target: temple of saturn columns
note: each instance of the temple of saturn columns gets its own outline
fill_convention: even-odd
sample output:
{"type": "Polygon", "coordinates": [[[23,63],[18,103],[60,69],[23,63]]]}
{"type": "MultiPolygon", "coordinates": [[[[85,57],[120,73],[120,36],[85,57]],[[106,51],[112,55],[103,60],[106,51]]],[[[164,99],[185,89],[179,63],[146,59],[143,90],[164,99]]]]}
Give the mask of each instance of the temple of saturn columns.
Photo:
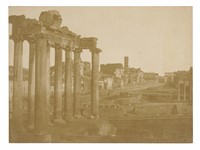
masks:
{"type": "Polygon", "coordinates": [[[82,37],[72,32],[65,26],[61,27],[62,19],[58,11],[45,11],[40,14],[39,20],[26,18],[24,15],[15,16],[9,16],[9,23],[12,24],[12,33],[10,37],[14,42],[14,62],[13,101],[12,123],[14,126],[14,130],[23,130],[24,127],[23,122],[23,114],[22,101],[23,97],[22,93],[23,75],[23,42],[26,40],[29,44],[29,71],[28,94],[28,126],[38,132],[44,131],[50,121],[49,113],[50,91],[50,48],[55,48],[55,67],[54,90],[54,101],[53,122],[58,123],[63,123],[63,120],[69,120],[72,118],[77,118],[81,117],[81,99],[80,101],[81,88],[80,84],[81,78],[80,72],[81,58],[81,52],[85,49],[89,49],[91,53],[92,61],[91,90],[91,118],[99,118],[99,89],[98,85],[99,75],[99,57],[101,50],[97,48],[97,38],[91,37],[82,37]],[[64,102],[62,99],[62,51],[65,51],[65,82],[64,80],[65,87],[64,102]],[[72,64],[74,68],[74,81],[72,81],[72,64]],[[72,53],[74,53],[74,60],[72,57],[72,53]]]}

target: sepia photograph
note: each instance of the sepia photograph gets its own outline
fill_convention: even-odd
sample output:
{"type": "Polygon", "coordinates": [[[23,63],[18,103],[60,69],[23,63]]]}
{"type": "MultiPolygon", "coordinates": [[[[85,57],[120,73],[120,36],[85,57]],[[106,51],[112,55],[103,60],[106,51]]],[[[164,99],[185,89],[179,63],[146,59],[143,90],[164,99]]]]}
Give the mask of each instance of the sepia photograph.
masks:
{"type": "Polygon", "coordinates": [[[8,19],[9,37],[9,134],[9,143],[193,143],[193,60],[192,56],[193,50],[193,10],[192,6],[123,6],[118,7],[92,6],[62,6],[58,7],[30,6],[10,6],[8,19]]]}

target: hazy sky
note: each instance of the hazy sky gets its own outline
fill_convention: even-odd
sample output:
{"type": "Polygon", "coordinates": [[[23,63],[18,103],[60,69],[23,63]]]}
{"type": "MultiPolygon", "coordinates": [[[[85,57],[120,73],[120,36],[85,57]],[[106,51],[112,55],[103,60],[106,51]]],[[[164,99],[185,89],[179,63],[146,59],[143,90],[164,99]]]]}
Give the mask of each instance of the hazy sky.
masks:
{"type": "MultiPolygon", "coordinates": [[[[143,71],[150,72],[156,72],[162,75],[165,72],[181,70],[188,70],[191,65],[192,67],[192,7],[10,7],[9,11],[10,15],[19,15],[24,14],[28,18],[33,18],[38,19],[41,11],[52,10],[58,10],[63,18],[62,26],[67,26],[72,31],[84,37],[98,37],[98,48],[102,49],[102,52],[100,56],[100,63],[123,63],[124,56],[129,56],[129,66],[138,68],[140,67],[143,71]]],[[[24,67],[28,66],[28,45],[26,41],[24,44],[24,67]]],[[[10,55],[9,64],[13,65],[13,42],[10,42],[10,55]]],[[[91,61],[91,56],[89,51],[85,51],[82,54],[82,59],[91,61]]],[[[51,50],[51,65],[54,65],[54,57],[53,50],[51,50]]]]}

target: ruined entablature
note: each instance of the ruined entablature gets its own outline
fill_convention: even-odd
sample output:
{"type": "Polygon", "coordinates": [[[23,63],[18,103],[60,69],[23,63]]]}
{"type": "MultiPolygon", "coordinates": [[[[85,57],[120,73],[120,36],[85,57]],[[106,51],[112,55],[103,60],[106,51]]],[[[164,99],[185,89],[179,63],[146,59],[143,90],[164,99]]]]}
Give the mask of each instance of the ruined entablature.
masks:
{"type": "Polygon", "coordinates": [[[11,34],[10,38],[14,40],[19,38],[22,39],[29,41],[35,39],[35,37],[40,38],[45,38],[50,41],[53,41],[50,43],[55,43],[60,45],[64,48],[68,46],[71,47],[77,37],[76,37],[77,35],[69,30],[68,29],[67,27],[59,29],[60,30],[55,30],[46,26],[44,26],[42,22],[35,20],[37,19],[26,19],[25,16],[10,16],[9,21],[9,22],[13,24],[12,36],[11,34]]]}
{"type": "Polygon", "coordinates": [[[93,48],[95,49],[90,49],[91,52],[99,53],[103,51],[102,50],[98,48],[93,48]]]}
{"type": "Polygon", "coordinates": [[[88,38],[84,37],[82,38],[80,38],[79,43],[79,48],[84,49],[95,49],[97,45],[97,38],[93,37],[86,37],[88,38]]]}
{"type": "Polygon", "coordinates": [[[61,27],[62,20],[61,16],[59,12],[55,10],[48,10],[50,11],[45,11],[40,14],[39,20],[26,18],[25,17],[24,15],[16,16],[10,16],[9,19],[9,23],[13,24],[12,29],[12,35],[9,37],[12,39],[21,39],[26,40],[30,42],[35,41],[35,37],[38,38],[45,38],[49,41],[50,41],[52,47],[54,47],[56,44],[61,46],[64,50],[65,49],[70,46],[70,49],[75,50],[76,48],[85,49],[89,49],[91,50],[96,49],[97,45],[97,38],[93,37],[82,37],[71,31],[69,29],[66,25],[61,27]]]}
{"type": "Polygon", "coordinates": [[[56,10],[48,10],[50,11],[45,11],[40,14],[39,21],[43,23],[43,25],[47,26],[53,29],[57,29],[56,30],[60,29],[61,23],[62,23],[62,19],[60,13],[56,10]]]}
{"type": "Polygon", "coordinates": [[[25,19],[25,16],[23,15],[18,15],[20,16],[12,15],[14,16],[9,16],[9,23],[13,24],[12,25],[12,35],[16,35],[21,34],[21,33],[23,30],[22,25],[25,19]]]}

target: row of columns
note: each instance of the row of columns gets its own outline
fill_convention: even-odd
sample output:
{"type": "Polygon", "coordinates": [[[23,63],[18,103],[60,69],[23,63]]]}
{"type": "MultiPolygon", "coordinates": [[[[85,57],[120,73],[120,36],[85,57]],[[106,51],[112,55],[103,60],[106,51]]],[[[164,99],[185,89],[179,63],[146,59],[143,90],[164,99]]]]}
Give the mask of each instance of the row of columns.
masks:
{"type": "Polygon", "coordinates": [[[192,101],[192,84],[188,81],[179,81],[178,86],[178,101],[187,101],[187,99],[190,101],[192,101]]]}
{"type": "MultiPolygon", "coordinates": [[[[46,37],[42,35],[35,37],[28,40],[30,45],[29,64],[29,76],[28,99],[28,124],[30,128],[35,128],[36,130],[41,132],[45,130],[46,126],[50,120],[49,114],[50,108],[50,57],[50,46],[46,37]]],[[[83,49],[74,49],[74,95],[73,97],[72,84],[72,50],[69,46],[65,50],[65,94],[64,103],[63,105],[62,96],[62,46],[55,44],[55,72],[54,89],[55,93],[54,98],[54,122],[61,123],[63,122],[63,118],[65,119],[69,119],[73,117],[81,117],[81,103],[80,99],[81,89],[80,85],[81,79],[80,71],[81,61],[80,55],[83,49]],[[64,112],[62,109],[64,105],[64,112]]],[[[22,103],[23,95],[22,97],[23,75],[23,38],[19,36],[14,39],[14,62],[13,103],[13,119],[15,127],[18,130],[23,128],[23,120],[22,103]]],[[[92,55],[92,78],[91,85],[92,83],[91,92],[91,116],[98,118],[99,112],[98,103],[99,105],[99,91],[98,87],[99,73],[99,54],[100,50],[95,48],[96,49],[91,49],[92,55]]]]}

